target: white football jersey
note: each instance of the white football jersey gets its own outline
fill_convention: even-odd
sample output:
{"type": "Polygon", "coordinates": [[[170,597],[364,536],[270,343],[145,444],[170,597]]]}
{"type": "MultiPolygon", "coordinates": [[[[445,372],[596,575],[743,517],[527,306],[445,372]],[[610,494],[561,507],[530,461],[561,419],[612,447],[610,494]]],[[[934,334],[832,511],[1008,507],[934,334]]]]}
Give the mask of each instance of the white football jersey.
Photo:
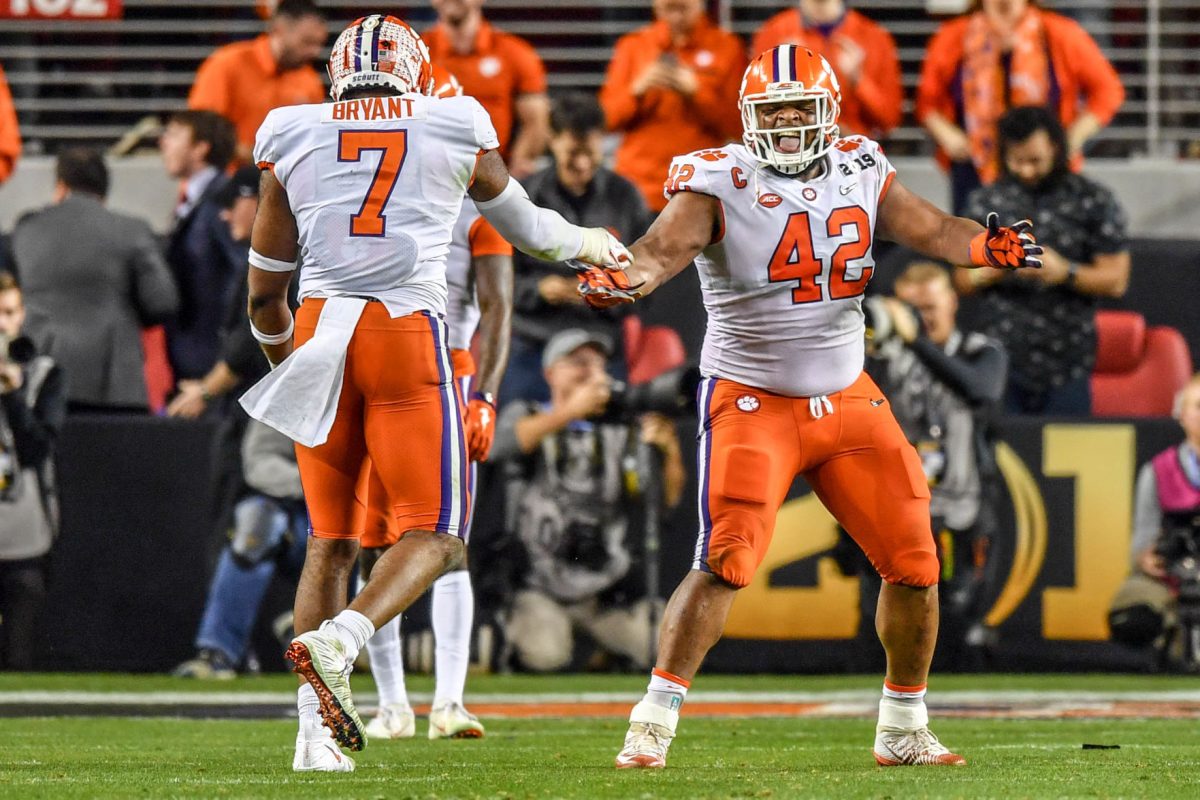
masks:
{"type": "Polygon", "coordinates": [[[839,140],[828,153],[825,173],[811,181],[780,174],[757,162],[740,143],[674,158],[665,189],[668,197],[682,190],[710,195],[721,201],[722,223],[713,240],[696,259],[708,320],[700,367],[704,376],[724,378],[786,396],[807,397],[838,392],[853,383],[863,369],[865,325],[860,301],[874,268],[872,241],[878,206],[895,172],[876,143],[860,136],[839,140]]]}
{"type": "Polygon", "coordinates": [[[451,349],[469,349],[480,319],[480,313],[472,268],[471,228],[476,221],[482,218],[474,203],[468,200],[463,203],[453,230],[447,263],[446,276],[449,291],[446,319],[449,330],[448,342],[451,349]]]}
{"type": "Polygon", "coordinates": [[[403,96],[347,100],[335,103],[289,106],[271,110],[257,134],[253,158],[261,167],[270,167],[285,190],[298,226],[301,264],[300,296],[362,295],[381,299],[393,317],[424,310],[444,314],[447,308],[446,263],[453,229],[480,152],[498,147],[497,135],[485,110],[473,97],[434,98],[408,93],[403,96]]]}

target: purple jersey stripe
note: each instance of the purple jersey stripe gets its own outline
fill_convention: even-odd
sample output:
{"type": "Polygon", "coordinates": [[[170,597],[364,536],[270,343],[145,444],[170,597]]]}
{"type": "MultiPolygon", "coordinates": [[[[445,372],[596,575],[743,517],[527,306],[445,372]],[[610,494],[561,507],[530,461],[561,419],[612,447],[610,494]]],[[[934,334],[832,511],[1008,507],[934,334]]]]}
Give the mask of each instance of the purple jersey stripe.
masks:
{"type": "Polygon", "coordinates": [[[712,397],[717,379],[709,378],[701,383],[699,388],[698,407],[703,442],[701,446],[704,462],[700,477],[699,499],[701,523],[701,543],[698,561],[700,569],[706,572],[710,571],[707,563],[712,527],[711,510],[709,500],[712,446],[711,415],[712,397]]]}
{"type": "MultiPolygon", "coordinates": [[[[457,416],[457,408],[451,409],[446,391],[439,390],[442,415],[442,428],[440,460],[440,484],[441,488],[439,518],[435,527],[436,532],[448,532],[451,510],[453,478],[451,460],[451,426],[453,422],[452,415],[457,416]]],[[[426,311],[435,345],[435,360],[438,366],[440,384],[445,385],[448,379],[444,365],[445,357],[439,319],[426,311]]]]}
{"type": "MultiPolygon", "coordinates": [[[[467,508],[467,512],[460,527],[460,535],[465,545],[469,540],[474,508],[474,493],[478,475],[478,466],[476,462],[470,460],[469,451],[466,460],[468,461],[466,490],[471,500],[467,508]]],[[[459,381],[460,390],[464,398],[470,398],[471,376],[464,376],[459,381]]]]}
{"type": "Polygon", "coordinates": [[[460,489],[455,500],[459,510],[458,516],[459,524],[458,535],[466,540],[466,531],[465,527],[470,513],[469,497],[470,479],[470,463],[466,439],[466,431],[462,413],[465,408],[465,402],[461,393],[461,387],[458,381],[452,379],[453,400],[455,404],[454,425],[458,432],[457,443],[457,448],[459,452],[459,484],[460,489]]]}

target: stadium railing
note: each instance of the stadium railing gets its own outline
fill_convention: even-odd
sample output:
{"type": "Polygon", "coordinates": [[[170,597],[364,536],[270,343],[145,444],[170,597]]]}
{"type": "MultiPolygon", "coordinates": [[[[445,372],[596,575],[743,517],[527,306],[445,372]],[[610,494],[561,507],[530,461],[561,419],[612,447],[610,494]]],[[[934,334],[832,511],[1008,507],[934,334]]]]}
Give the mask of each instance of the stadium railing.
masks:
{"type": "MultiPolygon", "coordinates": [[[[52,152],[65,143],[111,144],[142,117],[183,108],[197,66],[218,45],[256,35],[264,28],[249,0],[124,0],[124,19],[107,21],[0,21],[0,61],[9,76],[28,152],[52,152]]],[[[1194,88],[1200,72],[1196,49],[1200,41],[1200,10],[1192,0],[1060,0],[1047,4],[1055,10],[1080,17],[1122,75],[1129,97],[1114,122],[1097,137],[1092,153],[1102,156],[1195,154],[1200,126],[1200,96],[1194,88]]],[[[650,21],[650,9],[647,0],[556,0],[551,4],[519,0],[489,0],[485,12],[494,23],[533,42],[547,65],[551,90],[599,88],[616,38],[650,21]]],[[[853,4],[886,26],[897,39],[906,89],[905,124],[893,133],[888,144],[904,154],[928,153],[927,137],[910,116],[926,42],[940,21],[925,14],[925,0],[872,0],[853,4]]],[[[764,19],[790,3],[779,0],[712,0],[708,5],[716,17],[748,41],[764,19]]],[[[376,7],[366,0],[325,0],[332,32],[338,30],[350,16],[376,7]]],[[[433,21],[428,3],[394,3],[394,12],[406,15],[421,29],[433,21]]]]}

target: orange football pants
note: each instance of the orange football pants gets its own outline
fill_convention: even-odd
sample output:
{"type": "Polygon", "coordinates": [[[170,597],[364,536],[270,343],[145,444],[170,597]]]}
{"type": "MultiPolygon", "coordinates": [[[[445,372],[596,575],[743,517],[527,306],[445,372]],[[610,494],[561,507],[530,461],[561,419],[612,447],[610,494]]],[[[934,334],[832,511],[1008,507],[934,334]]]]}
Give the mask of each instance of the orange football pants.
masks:
{"type": "MultiPolygon", "coordinates": [[[[436,315],[420,312],[392,319],[382,303],[368,301],[349,344],[336,418],[326,443],[314,448],[296,445],[298,464],[314,536],[332,538],[361,538],[365,529],[365,514],[355,492],[374,470],[383,490],[380,504],[388,510],[397,531],[427,530],[458,535],[469,514],[466,441],[463,425],[463,401],[453,374],[444,321],[436,315]]],[[[296,346],[303,346],[313,334],[325,300],[307,297],[296,314],[296,346]]]]}
{"type": "MultiPolygon", "coordinates": [[[[388,512],[387,493],[379,472],[374,466],[369,466],[363,479],[358,486],[357,501],[364,519],[364,528],[360,543],[363,548],[380,548],[387,547],[399,541],[405,531],[401,530],[394,515],[388,512]]],[[[462,397],[468,396],[469,378],[475,371],[474,360],[469,350],[453,349],[451,353],[453,376],[462,397]]],[[[473,496],[477,465],[469,462],[467,472],[467,491],[473,496]]],[[[469,534],[471,509],[469,507],[466,520],[461,524],[457,535],[466,540],[469,534]]]]}
{"type": "Polygon", "coordinates": [[[864,551],[882,578],[890,583],[921,587],[938,583],[938,564],[929,513],[930,492],[917,454],[905,438],[881,391],[864,371],[850,387],[825,398],[790,398],[723,379],[705,379],[698,389],[700,428],[698,449],[700,530],[693,567],[713,574],[739,589],[750,583],[769,546],[777,514],[797,474],[803,475],[821,501],[864,551]]]}

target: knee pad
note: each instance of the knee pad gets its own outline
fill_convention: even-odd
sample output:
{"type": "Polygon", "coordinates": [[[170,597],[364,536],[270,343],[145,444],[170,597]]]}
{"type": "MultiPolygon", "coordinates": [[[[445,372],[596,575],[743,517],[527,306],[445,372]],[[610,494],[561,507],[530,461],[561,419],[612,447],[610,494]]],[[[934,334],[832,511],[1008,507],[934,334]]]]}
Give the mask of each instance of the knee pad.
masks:
{"type": "Polygon", "coordinates": [[[744,588],[752,581],[758,565],[757,555],[747,546],[740,544],[714,551],[710,551],[708,565],[713,575],[725,582],[738,589],[744,588]]]}
{"type": "Polygon", "coordinates": [[[723,513],[710,535],[706,564],[712,574],[736,588],[744,588],[752,581],[766,548],[764,543],[761,550],[754,545],[768,535],[760,516],[752,512],[735,509],[723,513]]]}
{"type": "Polygon", "coordinates": [[[275,556],[288,528],[287,514],[277,505],[263,496],[251,496],[239,502],[234,511],[234,525],[229,551],[244,566],[253,566],[275,556]]]}
{"type": "Polygon", "coordinates": [[[881,569],[881,576],[887,583],[919,588],[937,585],[940,577],[940,564],[935,552],[931,549],[927,550],[921,549],[907,551],[893,558],[887,567],[886,574],[881,569]]]}

